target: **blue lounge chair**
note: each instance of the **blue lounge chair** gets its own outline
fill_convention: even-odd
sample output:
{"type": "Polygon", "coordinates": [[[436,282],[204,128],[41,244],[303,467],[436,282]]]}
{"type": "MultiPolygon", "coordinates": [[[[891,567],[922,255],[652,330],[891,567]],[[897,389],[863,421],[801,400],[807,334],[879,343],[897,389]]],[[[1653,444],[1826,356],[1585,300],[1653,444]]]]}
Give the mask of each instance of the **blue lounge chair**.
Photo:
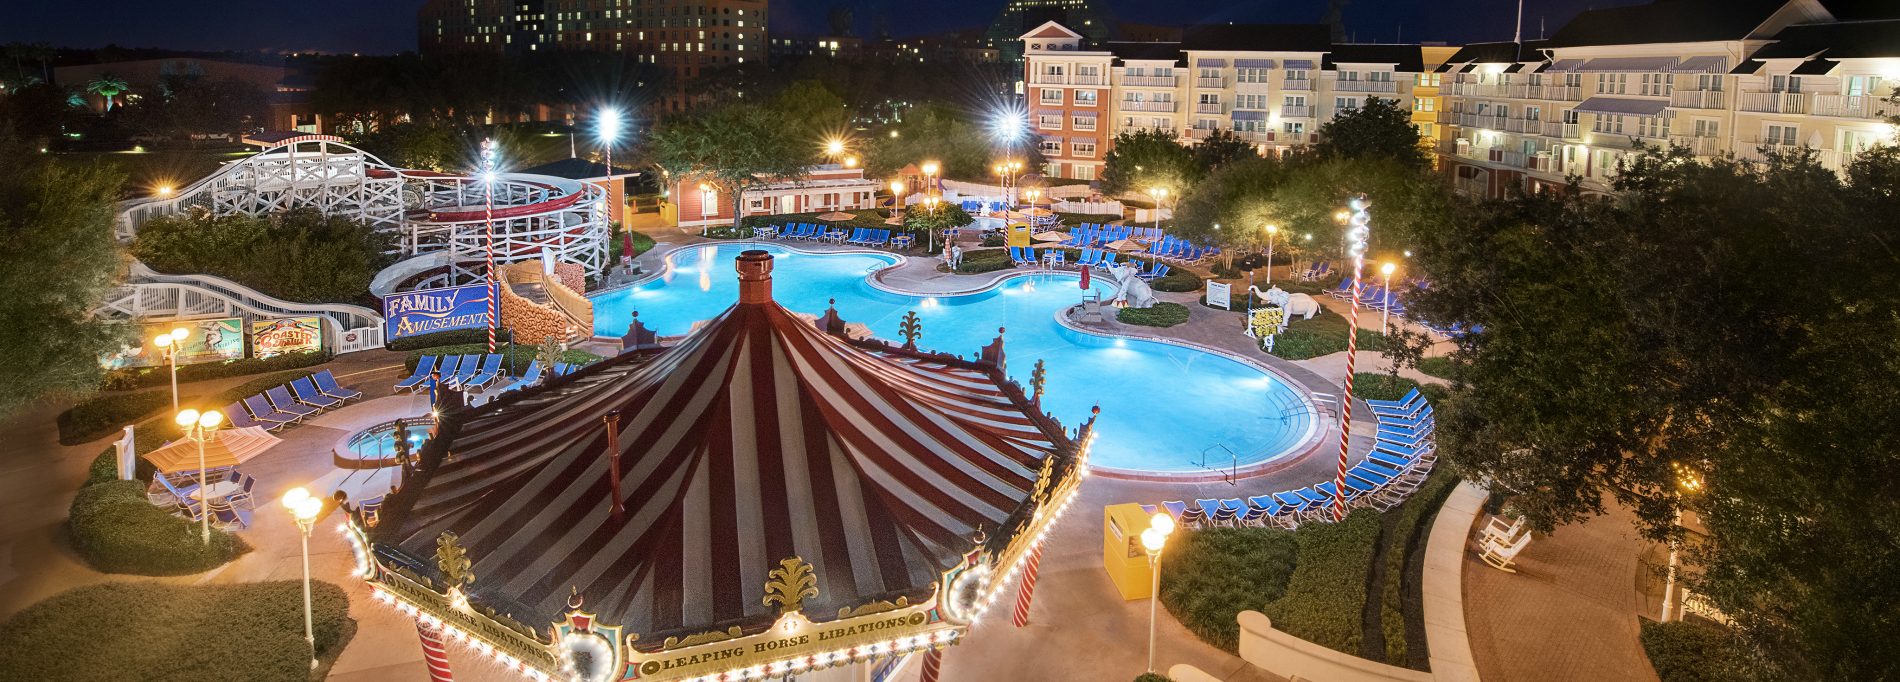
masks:
{"type": "Polygon", "coordinates": [[[299,417],[304,417],[322,412],[320,408],[302,404],[292,397],[284,385],[279,385],[267,389],[264,394],[268,399],[270,404],[278,411],[293,414],[299,417]]]}
{"type": "Polygon", "coordinates": [[[222,410],[226,419],[234,428],[261,427],[268,431],[275,431],[287,425],[283,422],[268,422],[255,420],[243,406],[241,401],[230,404],[222,410]]]}
{"type": "Polygon", "coordinates": [[[244,398],[241,402],[250,412],[255,420],[261,422],[272,422],[284,425],[295,423],[301,421],[302,415],[278,410],[273,407],[264,394],[258,394],[244,398]]]}
{"type": "Polygon", "coordinates": [[[455,373],[452,377],[444,370],[443,375],[443,380],[445,384],[458,387],[465,387],[468,380],[473,378],[480,370],[482,356],[478,354],[468,354],[460,357],[455,373]]]}
{"type": "Polygon", "coordinates": [[[555,376],[566,376],[572,372],[574,368],[570,363],[559,363],[557,362],[554,367],[555,376]]]}
{"type": "Polygon", "coordinates": [[[414,389],[427,381],[437,362],[437,356],[427,355],[421,357],[412,375],[395,383],[395,389],[414,389]]]}
{"type": "Polygon", "coordinates": [[[499,378],[503,359],[502,354],[489,354],[483,360],[479,370],[470,377],[462,382],[462,386],[471,386],[476,387],[485,386],[499,378]]]}
{"type": "Polygon", "coordinates": [[[1051,249],[1046,252],[1050,266],[1061,266],[1066,265],[1066,252],[1059,249],[1051,249]]]}
{"type": "Polygon", "coordinates": [[[1083,247],[1075,264],[1079,267],[1084,267],[1092,265],[1099,261],[1100,256],[1100,252],[1093,248],[1083,247]]]}
{"type": "Polygon", "coordinates": [[[1152,263],[1148,271],[1140,274],[1141,278],[1149,280],[1165,276],[1170,270],[1170,266],[1164,263],[1157,261],[1152,263]]]}
{"type": "Polygon", "coordinates": [[[343,405],[344,401],[323,394],[308,377],[302,377],[292,381],[290,386],[295,398],[301,402],[322,409],[329,409],[343,405]]]}
{"type": "Polygon", "coordinates": [[[1417,387],[1413,387],[1398,400],[1375,400],[1369,399],[1365,401],[1369,406],[1376,410],[1382,407],[1387,408],[1408,408],[1413,407],[1416,401],[1422,397],[1417,387]]]}
{"type": "Polygon", "coordinates": [[[364,394],[360,391],[341,387],[338,383],[331,370],[325,369],[312,376],[313,381],[323,394],[346,401],[362,398],[364,394]]]}
{"type": "Polygon", "coordinates": [[[1103,251],[1101,257],[1096,264],[1097,266],[1105,269],[1115,265],[1119,256],[1115,253],[1110,251],[1103,251]]]}
{"type": "Polygon", "coordinates": [[[1176,501],[1163,501],[1162,506],[1173,516],[1178,524],[1185,527],[1196,527],[1205,523],[1207,519],[1206,511],[1199,507],[1189,508],[1184,502],[1176,501]]]}
{"type": "Polygon", "coordinates": [[[522,389],[531,386],[540,381],[545,363],[538,361],[534,361],[523,375],[500,390],[504,392],[522,389]]]}
{"type": "MultiPolygon", "coordinates": [[[[452,384],[452,379],[456,375],[462,356],[452,355],[445,355],[438,360],[435,373],[444,384],[452,384]]],[[[412,388],[412,392],[429,390],[432,386],[433,379],[426,374],[423,381],[412,388]]]]}
{"type": "Polygon", "coordinates": [[[1238,510],[1225,507],[1219,499],[1197,499],[1196,504],[1208,517],[1208,524],[1213,525],[1231,525],[1238,516],[1238,510]]]}
{"type": "Polygon", "coordinates": [[[1327,296],[1343,299],[1350,299],[1352,295],[1352,282],[1354,281],[1349,278],[1342,278],[1337,286],[1325,292],[1327,296]]]}

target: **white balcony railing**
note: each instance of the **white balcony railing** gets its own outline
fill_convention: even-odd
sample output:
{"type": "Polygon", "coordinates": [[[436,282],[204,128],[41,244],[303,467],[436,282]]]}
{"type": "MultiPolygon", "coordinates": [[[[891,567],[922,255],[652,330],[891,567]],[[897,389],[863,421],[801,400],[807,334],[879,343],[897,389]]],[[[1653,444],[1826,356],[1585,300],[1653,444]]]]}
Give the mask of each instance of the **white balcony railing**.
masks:
{"type": "Polygon", "coordinates": [[[1281,110],[1281,116],[1285,117],[1304,118],[1313,116],[1313,107],[1309,105],[1282,105],[1281,110]]]}
{"type": "Polygon", "coordinates": [[[1711,109],[1724,109],[1724,91],[1716,90],[1679,90],[1672,91],[1670,106],[1678,108],[1711,109]]]}
{"type": "Polygon", "coordinates": [[[1103,77],[1100,75],[1078,74],[1071,77],[1071,84],[1078,85],[1105,85],[1106,83],[1103,77]]]}
{"type": "Polygon", "coordinates": [[[1196,105],[1195,113],[1212,114],[1218,114],[1223,113],[1223,105],[1218,102],[1203,102],[1196,105]]]}
{"type": "Polygon", "coordinates": [[[1687,148],[1694,154],[1698,156],[1716,156],[1722,154],[1724,150],[1723,139],[1716,137],[1685,135],[1671,135],[1668,142],[1673,146],[1678,146],[1687,148]]]}
{"type": "Polygon", "coordinates": [[[1163,112],[1171,113],[1177,111],[1176,102],[1170,101],[1143,101],[1123,100],[1119,105],[1121,110],[1128,111],[1163,112]]]}
{"type": "Polygon", "coordinates": [[[1193,140],[1202,140],[1207,138],[1212,135],[1216,130],[1208,128],[1191,127],[1186,130],[1186,138],[1193,140]]]}
{"type": "Polygon", "coordinates": [[[1307,79],[1287,79],[1282,82],[1282,90],[1308,91],[1312,90],[1311,80],[1307,79]]]}
{"type": "Polygon", "coordinates": [[[1564,86],[1548,85],[1543,88],[1543,99],[1553,101],[1583,101],[1583,88],[1575,86],[1564,86]]]}
{"type": "Polygon", "coordinates": [[[1339,92],[1390,93],[1396,93],[1396,83],[1389,81],[1345,80],[1340,80],[1334,82],[1334,91],[1339,92]]]}
{"type": "Polygon", "coordinates": [[[1195,87],[1200,88],[1213,88],[1217,89],[1226,87],[1226,79],[1223,77],[1197,77],[1195,80],[1195,87]]]}
{"type": "Polygon", "coordinates": [[[1162,87],[1171,88],[1177,85],[1177,76],[1143,76],[1124,76],[1121,81],[1121,85],[1132,87],[1162,87]]]}
{"type": "Polygon", "coordinates": [[[1067,79],[1065,75],[1061,74],[1034,74],[1029,82],[1034,85],[1062,85],[1067,84],[1067,79]]]}
{"type": "Polygon", "coordinates": [[[1543,121],[1540,126],[1539,134],[1546,137],[1557,138],[1563,138],[1565,134],[1565,124],[1557,121],[1543,121]]]}
{"type": "Polygon", "coordinates": [[[1737,108],[1742,111],[1761,113],[1806,114],[1806,94],[1794,92],[1742,92],[1737,101],[1737,108]]]}
{"type": "Polygon", "coordinates": [[[1868,119],[1892,116],[1900,112],[1896,106],[1883,98],[1861,95],[1815,94],[1813,98],[1811,114],[1821,116],[1868,119]]]}

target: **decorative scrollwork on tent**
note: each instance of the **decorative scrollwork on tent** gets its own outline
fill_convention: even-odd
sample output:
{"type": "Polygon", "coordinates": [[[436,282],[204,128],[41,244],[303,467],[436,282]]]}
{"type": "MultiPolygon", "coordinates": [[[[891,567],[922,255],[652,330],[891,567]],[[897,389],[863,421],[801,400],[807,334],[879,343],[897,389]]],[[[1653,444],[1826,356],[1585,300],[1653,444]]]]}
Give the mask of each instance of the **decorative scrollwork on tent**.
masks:
{"type": "Polygon", "coordinates": [[[1033,392],[1031,398],[1032,402],[1039,404],[1041,396],[1043,392],[1046,381],[1046,370],[1044,360],[1038,358],[1031,373],[1030,384],[1033,392]]]}
{"type": "Polygon", "coordinates": [[[1045,456],[1036,482],[1032,497],[1039,510],[1047,501],[1050,488],[1053,482],[1054,475],[1054,456],[1045,456]]]}
{"type": "Polygon", "coordinates": [[[861,605],[855,608],[848,606],[841,608],[838,613],[838,620],[892,611],[909,607],[908,597],[900,596],[894,602],[889,600],[881,600],[861,605]]]}
{"type": "Polygon", "coordinates": [[[712,631],[694,634],[681,637],[668,637],[663,642],[663,649],[669,650],[728,640],[744,636],[741,627],[733,626],[724,631],[712,631]]]}
{"type": "Polygon", "coordinates": [[[458,590],[462,585],[471,584],[476,580],[472,570],[472,562],[466,555],[466,550],[460,545],[458,536],[451,532],[443,532],[437,541],[436,558],[437,566],[443,578],[445,587],[450,590],[458,590]]]}
{"type": "Polygon", "coordinates": [[[780,567],[771,570],[765,588],[764,605],[778,604],[781,615],[799,611],[805,598],[818,596],[817,580],[813,565],[796,556],[781,560],[780,567]]]}

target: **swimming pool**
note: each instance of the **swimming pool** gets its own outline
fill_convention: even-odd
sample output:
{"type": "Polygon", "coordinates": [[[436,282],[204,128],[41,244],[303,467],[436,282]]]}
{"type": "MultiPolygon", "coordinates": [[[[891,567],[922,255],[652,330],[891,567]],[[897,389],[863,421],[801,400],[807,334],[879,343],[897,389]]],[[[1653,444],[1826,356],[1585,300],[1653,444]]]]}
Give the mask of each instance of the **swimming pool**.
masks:
{"type": "MultiPolygon", "coordinates": [[[[1026,387],[1037,359],[1046,361],[1044,407],[1070,429],[1086,420],[1091,407],[1099,403],[1103,412],[1091,458],[1095,466],[1151,472],[1193,472],[1216,469],[1260,463],[1284,456],[1316,428],[1310,404],[1281,378],[1219,354],[1158,342],[1104,337],[1068,329],[1056,321],[1056,312],[1078,303],[1082,296],[1075,274],[1053,273],[1014,278],[981,293],[936,297],[900,295],[875,288],[865,280],[870,273],[898,262],[894,255],[865,253],[806,253],[770,244],[743,243],[686,247],[667,255],[668,269],[650,283],[593,295],[597,335],[621,336],[636,310],[643,325],[665,336],[687,333],[695,322],[715,317],[738,300],[734,261],[743,249],[762,248],[774,254],[774,299],[792,311],[820,315],[832,298],[843,320],[866,324],[879,338],[896,339],[902,315],[915,309],[924,324],[919,347],[972,357],[1004,327],[1008,374],[1026,387]]],[[[1110,288],[1098,278],[1092,288],[1106,293],[1110,288]]]]}

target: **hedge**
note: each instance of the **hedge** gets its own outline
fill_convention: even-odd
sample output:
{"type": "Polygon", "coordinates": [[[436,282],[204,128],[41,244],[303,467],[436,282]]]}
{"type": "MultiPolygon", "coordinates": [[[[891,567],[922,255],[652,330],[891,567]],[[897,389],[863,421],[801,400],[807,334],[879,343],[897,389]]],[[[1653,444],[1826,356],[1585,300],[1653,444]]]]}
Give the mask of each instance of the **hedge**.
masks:
{"type": "Polygon", "coordinates": [[[1238,612],[1258,608],[1281,597],[1295,568],[1296,546],[1295,533],[1277,529],[1247,528],[1238,529],[1210,528],[1180,533],[1161,561],[1161,598],[1168,611],[1200,639],[1230,652],[1238,652],[1238,612]]]}
{"type": "Polygon", "coordinates": [[[1171,268],[1169,273],[1150,282],[1151,288],[1160,292],[1186,292],[1202,290],[1205,286],[1205,282],[1199,274],[1185,268],[1171,268]]]}
{"type": "Polygon", "coordinates": [[[1006,249],[987,249],[983,250],[966,250],[961,261],[955,271],[964,274],[975,274],[993,272],[1013,268],[1015,264],[1006,249]]]}
{"type": "Polygon", "coordinates": [[[202,543],[199,524],[171,514],[167,508],[154,505],[146,499],[146,482],[111,480],[82,488],[71,506],[68,526],[74,548],[92,567],[103,572],[145,575],[182,575],[202,572],[219,566],[250,550],[249,545],[234,535],[214,529],[209,546],[202,543]]]}
{"type": "Polygon", "coordinates": [[[1359,372],[1354,374],[1354,397],[1365,400],[1381,400],[1394,401],[1400,399],[1413,388],[1417,388],[1430,401],[1434,403],[1442,401],[1450,392],[1445,387],[1434,384],[1422,384],[1409,378],[1382,373],[1359,372]]]}
{"type": "Polygon", "coordinates": [[[1149,308],[1143,309],[1129,307],[1118,309],[1117,320],[1125,324],[1154,327],[1171,327],[1188,321],[1191,312],[1187,307],[1177,303],[1160,302],[1149,308]]]}
{"type": "Polygon", "coordinates": [[[1422,561],[1422,555],[1413,553],[1424,549],[1427,529],[1445,500],[1458,482],[1458,478],[1444,469],[1435,469],[1417,491],[1396,509],[1387,512],[1386,517],[1397,516],[1383,539],[1384,583],[1382,587],[1380,624],[1384,634],[1386,663],[1397,666],[1408,666],[1407,613],[1418,610],[1418,620],[1422,623],[1422,603],[1417,600],[1407,599],[1407,594],[1422,595],[1418,587],[1407,584],[1415,574],[1407,568],[1422,561]]]}
{"type": "MultiPolygon", "coordinates": [[[[405,360],[405,372],[413,372],[424,355],[452,355],[487,354],[486,341],[480,343],[440,346],[411,351],[405,360]]],[[[536,358],[539,350],[537,346],[507,344],[497,346],[497,351],[505,357],[503,367],[512,376],[520,376],[536,358]]],[[[589,364],[602,360],[601,356],[578,350],[571,349],[563,352],[559,361],[574,364],[589,364]]]]}
{"type": "MultiPolygon", "coordinates": [[[[301,351],[264,358],[245,358],[178,366],[178,381],[182,383],[315,366],[328,362],[334,355],[319,351],[301,351]]],[[[107,372],[101,390],[120,390],[169,385],[170,373],[166,366],[117,369],[107,372]]]]}
{"type": "MultiPolygon", "coordinates": [[[[487,337],[487,329],[465,329],[432,333],[406,337],[390,341],[385,344],[386,349],[393,351],[409,351],[449,345],[461,345],[481,343],[485,345],[487,337]]],[[[506,328],[498,328],[496,338],[498,343],[512,341],[511,332],[506,328]]]]}
{"type": "MultiPolygon", "coordinates": [[[[118,480],[117,448],[109,445],[98,454],[87,469],[87,477],[81,485],[81,489],[98,484],[118,480]]],[[[161,445],[164,441],[162,436],[148,436],[147,432],[156,432],[158,429],[138,429],[135,438],[135,450],[142,454],[161,445]]],[[[135,461],[135,480],[146,483],[150,482],[155,472],[155,467],[148,461],[141,457],[135,461]]]]}
{"type": "Polygon", "coordinates": [[[1452,379],[1456,364],[1449,356],[1433,356],[1423,358],[1418,361],[1416,369],[1422,373],[1435,377],[1446,379],[1452,379]]]}
{"type": "MultiPolygon", "coordinates": [[[[1290,360],[1305,360],[1347,350],[1347,331],[1349,322],[1345,316],[1321,314],[1309,320],[1295,318],[1289,322],[1287,329],[1276,336],[1273,355],[1290,360]]],[[[1384,351],[1385,335],[1362,327],[1358,331],[1358,351],[1384,351]]]]}
{"type": "Polygon", "coordinates": [[[168,389],[135,392],[102,394],[83,400],[58,415],[56,421],[58,429],[58,442],[63,445],[77,445],[116,433],[125,425],[139,422],[170,406],[170,393],[168,389]]]}
{"type": "Polygon", "coordinates": [[[1697,619],[1664,623],[1642,620],[1640,638],[1649,660],[1662,682],[1747,682],[1770,678],[1758,672],[1764,668],[1756,660],[1756,655],[1732,632],[1719,625],[1697,619]]]}
{"type": "Polygon", "coordinates": [[[1316,644],[1356,656],[1360,654],[1364,631],[1363,614],[1367,597],[1367,580],[1381,530],[1379,514],[1371,509],[1362,508],[1351,512],[1343,522],[1305,524],[1293,535],[1298,545],[1293,573],[1287,581],[1282,595],[1266,603],[1261,610],[1272,622],[1276,629],[1316,644]]]}
{"type": "MultiPolygon", "coordinates": [[[[216,680],[310,680],[309,646],[304,639],[302,584],[299,580],[225,585],[174,585],[149,582],[114,582],[69,590],[26,608],[0,626],[0,680],[126,680],[193,679],[216,680]]],[[[319,656],[333,660],[356,630],[345,591],[333,583],[312,583],[313,631],[319,656]]]]}

